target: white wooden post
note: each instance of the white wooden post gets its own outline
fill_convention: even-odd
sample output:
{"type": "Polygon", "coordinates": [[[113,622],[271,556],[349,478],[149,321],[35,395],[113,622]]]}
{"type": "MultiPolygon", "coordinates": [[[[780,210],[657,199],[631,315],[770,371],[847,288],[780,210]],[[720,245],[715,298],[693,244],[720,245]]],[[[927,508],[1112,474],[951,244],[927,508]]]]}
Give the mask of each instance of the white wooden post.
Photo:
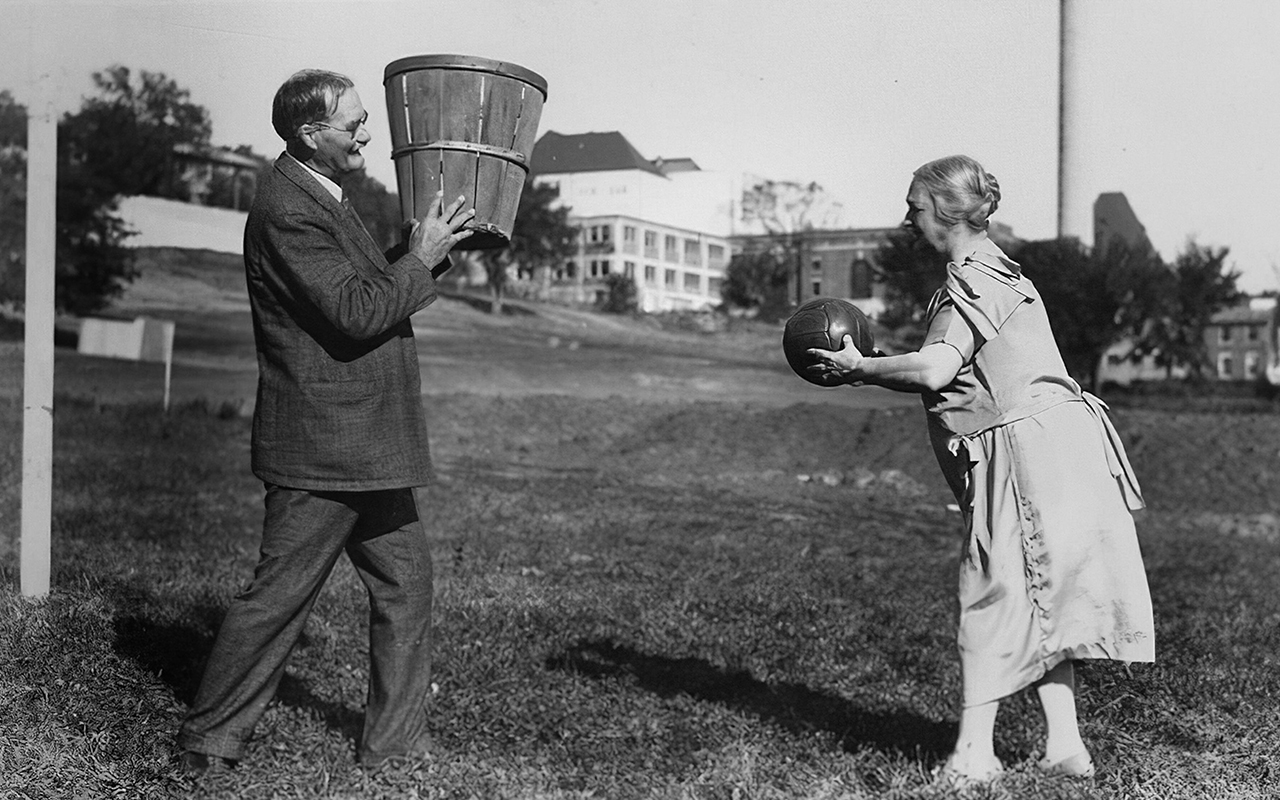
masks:
{"type": "Polygon", "coordinates": [[[56,173],[57,125],[48,75],[37,75],[33,66],[32,99],[29,109],[27,159],[26,272],[24,351],[22,483],[20,561],[21,594],[38,598],[49,593],[51,569],[51,531],[54,353],[56,173]]]}

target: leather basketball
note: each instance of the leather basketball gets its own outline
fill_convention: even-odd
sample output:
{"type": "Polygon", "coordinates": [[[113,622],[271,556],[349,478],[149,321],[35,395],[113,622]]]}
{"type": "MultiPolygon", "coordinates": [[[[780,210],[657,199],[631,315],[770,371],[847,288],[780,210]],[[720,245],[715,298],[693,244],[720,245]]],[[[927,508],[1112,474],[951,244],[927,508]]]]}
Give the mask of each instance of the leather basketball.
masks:
{"type": "Polygon", "coordinates": [[[832,298],[817,298],[800,306],[786,323],[783,335],[783,350],[788,363],[794,372],[803,379],[820,386],[835,386],[841,384],[823,378],[808,369],[818,363],[817,359],[806,351],[811,348],[840,351],[845,334],[852,336],[854,344],[863,355],[872,355],[874,340],[868,318],[858,307],[844,300],[832,298]]]}

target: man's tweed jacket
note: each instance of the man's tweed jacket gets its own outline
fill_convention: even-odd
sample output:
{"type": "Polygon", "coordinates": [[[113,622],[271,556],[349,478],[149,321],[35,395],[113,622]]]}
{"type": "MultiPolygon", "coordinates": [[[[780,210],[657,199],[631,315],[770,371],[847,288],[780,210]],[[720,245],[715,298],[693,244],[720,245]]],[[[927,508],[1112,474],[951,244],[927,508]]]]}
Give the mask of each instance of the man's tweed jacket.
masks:
{"type": "Polygon", "coordinates": [[[252,430],[252,471],[265,482],[291,488],[321,491],[364,491],[425,485],[433,479],[421,393],[418,360],[410,316],[437,299],[436,283],[426,264],[409,254],[390,264],[353,213],[337,200],[293,157],[281,154],[259,186],[245,227],[244,256],[260,375],[252,430]]]}

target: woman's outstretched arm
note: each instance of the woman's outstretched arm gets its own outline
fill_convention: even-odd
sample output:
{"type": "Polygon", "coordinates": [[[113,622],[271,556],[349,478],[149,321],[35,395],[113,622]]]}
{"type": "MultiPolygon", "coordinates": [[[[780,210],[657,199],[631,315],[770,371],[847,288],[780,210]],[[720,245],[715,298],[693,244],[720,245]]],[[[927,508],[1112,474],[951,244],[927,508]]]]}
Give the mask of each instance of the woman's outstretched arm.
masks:
{"type": "Polygon", "coordinates": [[[963,365],[961,354],[952,346],[941,343],[930,344],[917,351],[898,355],[874,357],[865,356],[858,351],[850,336],[845,336],[841,350],[831,351],[815,348],[808,351],[819,359],[819,364],[812,368],[820,374],[834,377],[850,385],[872,384],[903,392],[919,393],[927,391],[938,391],[952,382],[963,365]]]}

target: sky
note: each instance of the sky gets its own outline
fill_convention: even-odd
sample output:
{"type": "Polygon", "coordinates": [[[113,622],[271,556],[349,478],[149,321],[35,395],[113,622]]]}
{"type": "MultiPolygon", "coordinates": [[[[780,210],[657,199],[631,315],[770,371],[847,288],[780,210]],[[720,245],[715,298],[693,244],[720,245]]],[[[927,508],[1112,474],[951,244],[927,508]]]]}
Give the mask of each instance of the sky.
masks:
{"type": "MultiPolygon", "coordinates": [[[[167,74],[211,113],[214,144],[274,155],[282,146],[270,126],[270,100],[280,83],[299,68],[317,67],[349,74],[370,114],[369,173],[395,188],[382,83],[385,65],[404,56],[445,53],[474,55],[518,64],[543,76],[550,87],[539,130],[566,134],[619,130],[646,158],[690,157],[705,170],[819,184],[842,206],[849,227],[882,227],[900,222],[911,172],[925,161],[959,152],[976,157],[1000,181],[1003,197],[997,218],[1027,240],[1057,235],[1057,187],[1059,2],[1047,0],[345,0],[223,2],[219,0],[0,0],[5,22],[0,34],[0,83],[34,111],[73,112],[93,89],[91,74],[115,64],[167,74]]],[[[1162,257],[1171,262],[1192,238],[1200,245],[1226,247],[1247,291],[1280,290],[1280,5],[1267,0],[1071,0],[1081,25],[1081,87],[1090,100],[1077,128],[1087,155],[1086,194],[1124,192],[1162,257]]]]}

